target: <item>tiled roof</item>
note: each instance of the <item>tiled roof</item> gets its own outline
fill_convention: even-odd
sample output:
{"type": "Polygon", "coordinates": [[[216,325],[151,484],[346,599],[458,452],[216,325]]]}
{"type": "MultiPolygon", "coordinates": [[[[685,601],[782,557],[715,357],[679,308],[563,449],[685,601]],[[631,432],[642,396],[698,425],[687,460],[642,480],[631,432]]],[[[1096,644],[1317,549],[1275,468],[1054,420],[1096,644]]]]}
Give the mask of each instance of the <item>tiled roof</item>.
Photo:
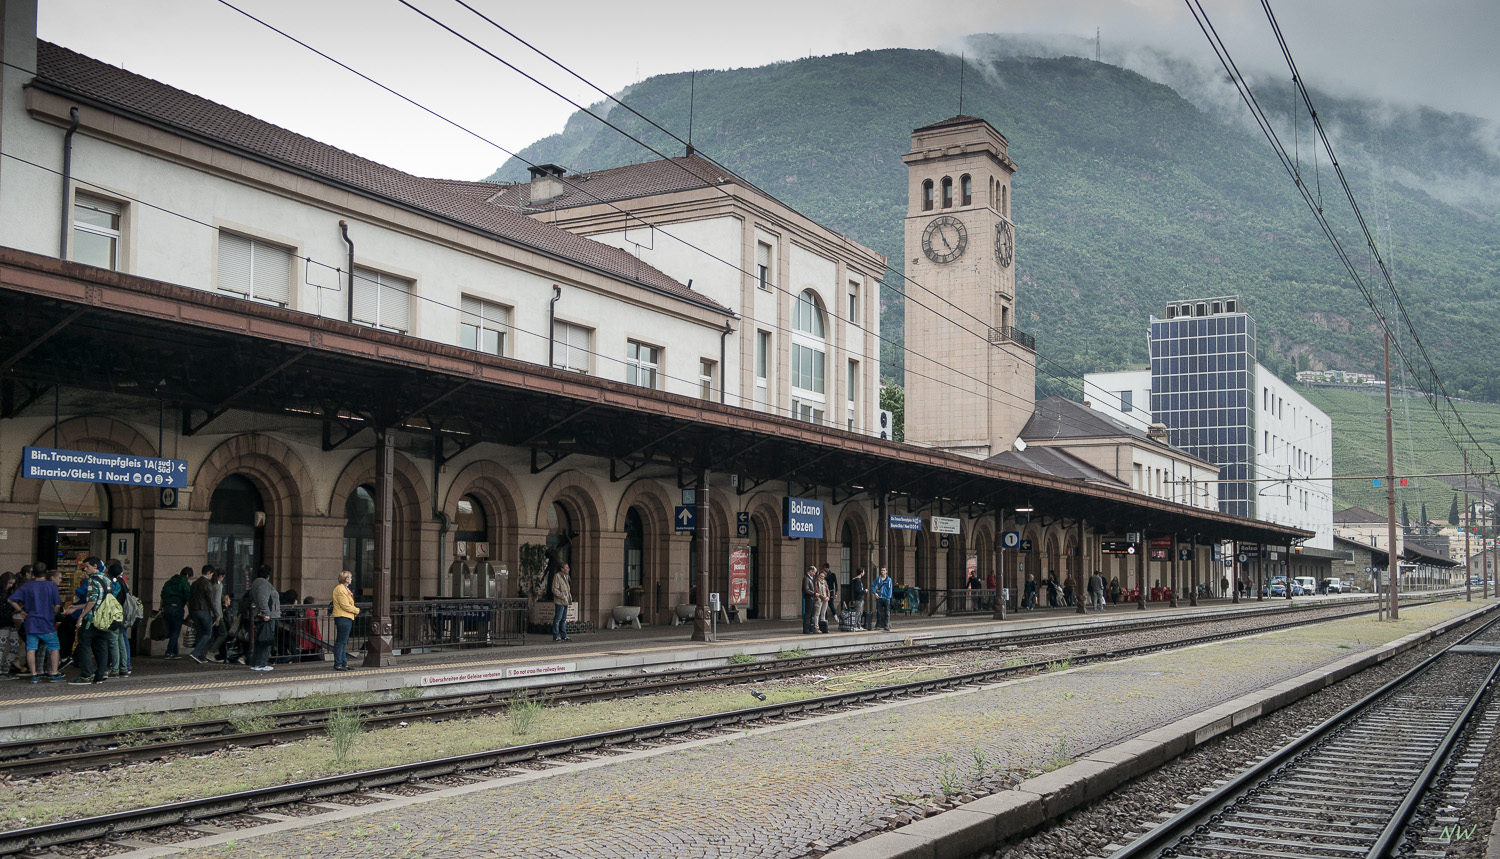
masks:
{"type": "Polygon", "coordinates": [[[1336,511],[1333,515],[1333,522],[1341,524],[1361,524],[1365,523],[1380,524],[1386,523],[1386,517],[1375,513],[1365,508],[1355,506],[1336,511]]]}
{"type": "Polygon", "coordinates": [[[1046,447],[1032,447],[1023,451],[1007,450],[988,458],[987,462],[999,465],[1064,479],[1107,484],[1117,487],[1128,488],[1123,482],[1061,449],[1046,447]]]}
{"type": "Polygon", "coordinates": [[[687,190],[731,184],[751,189],[768,198],[775,199],[736,174],[695,154],[682,157],[655,160],[586,173],[566,174],[562,177],[563,194],[540,202],[531,201],[531,182],[505,186],[492,186],[499,193],[491,200],[495,205],[528,209],[535,211],[569,208],[687,190]]]}
{"type": "Polygon", "coordinates": [[[1032,415],[1019,434],[1027,441],[1037,440],[1130,437],[1143,442],[1159,443],[1148,437],[1145,431],[1116,420],[1103,413],[1083,404],[1054,394],[1036,403],[1032,415]]]}
{"type": "Polygon", "coordinates": [[[44,87],[71,94],[270,161],[442,218],[493,236],[722,313],[732,312],[623,250],[605,245],[484,202],[477,194],[476,184],[421,178],[319,142],[219,104],[44,41],[38,41],[38,80],[44,87]]]}

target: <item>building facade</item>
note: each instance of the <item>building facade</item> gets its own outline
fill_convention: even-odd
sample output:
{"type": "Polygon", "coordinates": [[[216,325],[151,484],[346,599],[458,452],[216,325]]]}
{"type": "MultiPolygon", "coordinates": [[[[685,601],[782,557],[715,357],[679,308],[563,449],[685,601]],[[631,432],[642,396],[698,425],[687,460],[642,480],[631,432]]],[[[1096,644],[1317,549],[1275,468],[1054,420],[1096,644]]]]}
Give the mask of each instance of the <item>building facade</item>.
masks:
{"type": "Polygon", "coordinates": [[[1307,546],[1331,550],[1333,533],[1332,484],[1332,429],[1329,417],[1256,361],[1255,321],[1239,298],[1229,296],[1176,302],[1150,320],[1151,369],[1085,375],[1085,396],[1092,407],[1122,422],[1140,425],[1161,424],[1171,445],[1218,465],[1218,504],[1221,511],[1305,528],[1318,534],[1307,546]]]}

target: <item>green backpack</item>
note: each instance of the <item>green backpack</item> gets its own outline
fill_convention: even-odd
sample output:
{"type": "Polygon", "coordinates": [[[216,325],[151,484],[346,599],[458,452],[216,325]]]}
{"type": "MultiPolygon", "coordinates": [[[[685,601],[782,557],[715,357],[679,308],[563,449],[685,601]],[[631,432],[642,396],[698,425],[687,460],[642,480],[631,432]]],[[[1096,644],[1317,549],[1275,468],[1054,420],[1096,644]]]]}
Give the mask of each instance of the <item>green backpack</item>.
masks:
{"type": "Polygon", "coordinates": [[[123,609],[117,598],[111,592],[106,592],[104,599],[93,611],[92,621],[96,630],[107,631],[121,628],[123,624],[123,609]]]}

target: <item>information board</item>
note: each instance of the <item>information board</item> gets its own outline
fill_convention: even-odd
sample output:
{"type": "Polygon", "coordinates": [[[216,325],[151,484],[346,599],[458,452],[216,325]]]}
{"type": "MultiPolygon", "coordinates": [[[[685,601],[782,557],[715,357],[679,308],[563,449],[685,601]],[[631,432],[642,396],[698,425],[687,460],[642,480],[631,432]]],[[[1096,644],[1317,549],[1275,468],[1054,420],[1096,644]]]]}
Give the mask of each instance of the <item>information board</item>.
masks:
{"type": "Polygon", "coordinates": [[[183,460],[33,447],[24,447],[21,477],[111,484],[182,488],[187,485],[187,462],[183,460]]]}

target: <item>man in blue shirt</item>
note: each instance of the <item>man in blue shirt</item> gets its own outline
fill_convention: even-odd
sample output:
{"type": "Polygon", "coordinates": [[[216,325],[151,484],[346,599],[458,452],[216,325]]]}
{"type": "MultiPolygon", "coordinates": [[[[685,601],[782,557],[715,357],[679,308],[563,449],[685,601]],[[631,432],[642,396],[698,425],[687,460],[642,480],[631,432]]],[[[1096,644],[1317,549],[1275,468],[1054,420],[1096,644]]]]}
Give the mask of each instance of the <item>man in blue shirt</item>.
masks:
{"type": "Polygon", "coordinates": [[[877,607],[875,625],[885,631],[890,632],[890,609],[893,592],[893,584],[885,567],[881,567],[878,576],[872,584],[872,589],[875,595],[877,607]]]}
{"type": "Polygon", "coordinates": [[[63,680],[58,668],[60,647],[55,626],[56,613],[61,603],[60,595],[55,584],[46,578],[45,567],[33,569],[33,578],[12,593],[8,598],[15,610],[22,612],[24,618],[23,629],[26,639],[27,668],[31,673],[31,683],[40,682],[41,676],[37,673],[36,652],[39,645],[47,647],[47,677],[54,682],[63,680]]]}

